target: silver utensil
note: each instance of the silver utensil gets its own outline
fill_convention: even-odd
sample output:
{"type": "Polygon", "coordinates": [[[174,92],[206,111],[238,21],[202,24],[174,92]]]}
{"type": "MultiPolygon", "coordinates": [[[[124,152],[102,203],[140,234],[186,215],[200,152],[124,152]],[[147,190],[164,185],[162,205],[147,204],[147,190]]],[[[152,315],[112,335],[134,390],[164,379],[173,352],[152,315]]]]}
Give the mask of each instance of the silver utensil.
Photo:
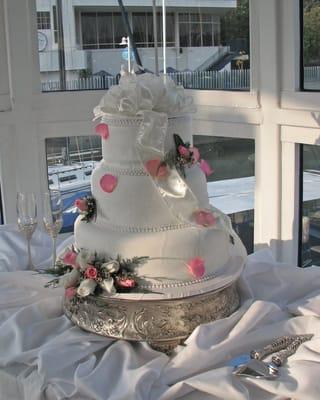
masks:
{"type": "Polygon", "coordinates": [[[235,367],[233,373],[234,374],[240,376],[253,377],[259,379],[276,379],[279,375],[279,369],[290,355],[294,354],[299,346],[304,342],[312,338],[314,334],[308,334],[304,335],[296,335],[280,337],[262,349],[258,350],[254,350],[249,354],[252,358],[249,362],[235,367]],[[263,358],[270,354],[273,354],[271,363],[262,361],[263,358]]]}

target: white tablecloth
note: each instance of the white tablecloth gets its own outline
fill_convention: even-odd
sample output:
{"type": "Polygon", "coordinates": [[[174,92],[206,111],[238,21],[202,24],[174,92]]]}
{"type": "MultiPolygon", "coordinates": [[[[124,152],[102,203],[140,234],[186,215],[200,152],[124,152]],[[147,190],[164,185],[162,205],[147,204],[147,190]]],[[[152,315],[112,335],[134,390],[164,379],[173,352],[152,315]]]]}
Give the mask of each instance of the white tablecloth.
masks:
{"type": "MultiPolygon", "coordinates": [[[[48,277],[25,270],[27,260],[25,252],[25,241],[12,225],[0,228],[0,357],[0,400],[45,400],[49,399],[102,400],[129,400],[134,399],[153,400],[192,399],[196,400],[219,399],[227,400],[258,399],[288,399],[303,400],[320,399],[320,266],[302,270],[289,265],[276,263],[267,249],[250,256],[240,283],[242,305],[234,314],[227,318],[198,327],[187,340],[185,346],[179,346],[171,357],[153,350],[145,343],[130,343],[123,341],[115,341],[86,332],[73,325],[62,313],[62,289],[44,289],[48,277]],[[249,379],[233,376],[227,363],[231,358],[266,344],[279,335],[297,333],[314,333],[313,339],[301,345],[298,350],[281,369],[281,376],[275,381],[249,379]]],[[[33,238],[33,256],[37,265],[46,265],[50,252],[50,240],[44,233],[36,232],[33,238]]]]}

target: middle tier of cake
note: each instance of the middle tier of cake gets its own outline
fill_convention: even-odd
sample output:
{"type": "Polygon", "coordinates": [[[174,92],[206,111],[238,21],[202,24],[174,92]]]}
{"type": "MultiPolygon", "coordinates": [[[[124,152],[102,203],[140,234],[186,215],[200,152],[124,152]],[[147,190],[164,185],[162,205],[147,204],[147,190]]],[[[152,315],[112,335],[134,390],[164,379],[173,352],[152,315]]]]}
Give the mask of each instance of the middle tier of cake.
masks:
{"type": "MultiPolygon", "coordinates": [[[[104,222],[124,226],[140,226],[144,227],[177,224],[182,223],[170,211],[162,196],[159,193],[155,185],[144,169],[142,165],[131,168],[122,168],[114,165],[109,165],[103,160],[95,169],[92,175],[92,193],[97,203],[97,211],[98,219],[104,222]],[[106,176],[114,180],[114,187],[111,187],[112,191],[105,191],[102,183],[106,176]]],[[[206,177],[197,165],[190,168],[186,168],[186,176],[185,181],[196,197],[198,201],[199,209],[206,209],[210,207],[208,199],[206,177]]]]}

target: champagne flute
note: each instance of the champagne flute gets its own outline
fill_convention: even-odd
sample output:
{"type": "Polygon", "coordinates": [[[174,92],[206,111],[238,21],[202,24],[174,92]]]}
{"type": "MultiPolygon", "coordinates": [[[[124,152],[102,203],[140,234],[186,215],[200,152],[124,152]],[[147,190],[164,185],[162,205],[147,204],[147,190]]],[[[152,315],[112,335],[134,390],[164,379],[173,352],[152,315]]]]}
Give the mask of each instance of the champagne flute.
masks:
{"type": "Polygon", "coordinates": [[[60,191],[56,190],[50,190],[49,192],[45,193],[43,201],[44,209],[43,220],[45,229],[52,239],[52,268],[56,270],[56,240],[57,236],[61,229],[63,224],[62,211],[63,213],[63,204],[60,191]]]}
{"type": "Polygon", "coordinates": [[[27,241],[28,261],[28,268],[34,271],[35,267],[32,262],[31,251],[31,238],[36,228],[37,224],[37,213],[36,198],[34,193],[30,193],[18,192],[17,195],[17,204],[16,202],[18,228],[20,232],[23,232],[26,237],[27,241]]]}

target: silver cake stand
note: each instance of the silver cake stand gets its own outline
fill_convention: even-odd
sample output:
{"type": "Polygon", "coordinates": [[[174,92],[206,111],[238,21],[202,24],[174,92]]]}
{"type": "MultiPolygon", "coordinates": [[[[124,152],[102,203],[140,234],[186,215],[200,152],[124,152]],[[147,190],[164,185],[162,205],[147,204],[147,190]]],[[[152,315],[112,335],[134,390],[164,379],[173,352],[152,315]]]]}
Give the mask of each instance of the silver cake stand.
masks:
{"type": "Polygon", "coordinates": [[[74,297],[70,299],[64,298],[64,313],[77,325],[83,329],[107,337],[132,341],[144,341],[149,343],[153,349],[168,353],[178,345],[183,343],[186,339],[198,325],[206,323],[229,316],[238,308],[240,301],[235,282],[228,286],[201,294],[183,298],[159,300],[132,300],[119,297],[89,296],[85,298],[74,297]]]}

